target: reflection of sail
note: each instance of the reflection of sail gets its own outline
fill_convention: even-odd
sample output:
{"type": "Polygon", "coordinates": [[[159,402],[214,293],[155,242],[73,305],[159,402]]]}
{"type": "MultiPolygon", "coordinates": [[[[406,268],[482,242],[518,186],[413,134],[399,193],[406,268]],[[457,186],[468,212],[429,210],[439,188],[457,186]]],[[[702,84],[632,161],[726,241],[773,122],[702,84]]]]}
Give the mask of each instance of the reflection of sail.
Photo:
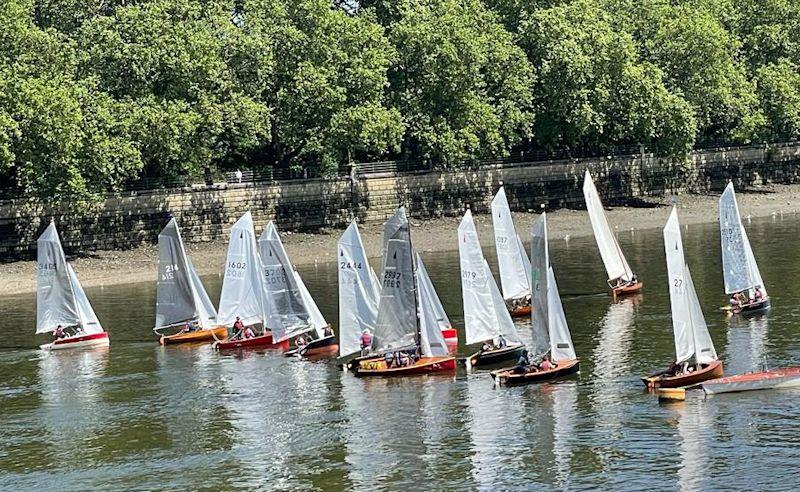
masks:
{"type": "Polygon", "coordinates": [[[550,409],[553,421],[553,429],[552,440],[555,480],[554,484],[561,488],[566,487],[570,472],[570,463],[572,456],[572,440],[574,436],[576,419],[578,391],[576,381],[569,381],[564,383],[543,386],[542,391],[545,407],[550,409]]]}
{"type": "Polygon", "coordinates": [[[709,400],[701,399],[686,400],[686,404],[677,407],[678,414],[678,431],[680,439],[680,467],[678,471],[678,490],[702,490],[708,487],[702,482],[705,477],[710,478],[708,457],[706,454],[711,446],[715,441],[713,422],[714,403],[709,400]]]}
{"type": "Polygon", "coordinates": [[[41,383],[42,410],[46,413],[42,419],[48,433],[47,442],[55,448],[54,456],[64,460],[85,459],[85,450],[86,440],[92,438],[98,430],[104,427],[104,423],[108,416],[101,393],[100,381],[108,362],[108,347],[100,347],[94,349],[71,352],[67,351],[60,353],[43,353],[38,363],[39,379],[41,383]]]}
{"type": "Polygon", "coordinates": [[[734,315],[730,320],[726,345],[726,372],[737,374],[759,370],[763,366],[766,357],[765,344],[768,328],[768,320],[766,316],[762,316],[747,318],[734,315]]]}

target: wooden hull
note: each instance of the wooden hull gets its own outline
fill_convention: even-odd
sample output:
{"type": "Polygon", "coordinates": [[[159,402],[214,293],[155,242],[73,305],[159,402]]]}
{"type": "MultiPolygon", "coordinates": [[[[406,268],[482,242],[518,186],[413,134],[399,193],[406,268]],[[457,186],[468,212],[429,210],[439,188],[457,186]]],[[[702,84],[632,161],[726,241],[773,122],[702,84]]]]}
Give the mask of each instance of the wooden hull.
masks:
{"type": "Polygon", "coordinates": [[[532,311],[531,304],[526,306],[521,306],[514,309],[509,310],[510,314],[513,318],[518,318],[530,316],[532,311]]]}
{"type": "Polygon", "coordinates": [[[99,333],[87,335],[69,337],[56,340],[52,343],[40,345],[40,349],[45,350],[56,350],[75,349],[96,347],[109,346],[109,338],[107,332],[103,332],[99,333]]]}
{"type": "Polygon", "coordinates": [[[495,349],[484,352],[480,351],[467,358],[467,360],[472,366],[491,365],[505,362],[509,360],[515,360],[520,357],[525,347],[520,344],[510,344],[506,347],[501,349],[495,349]]]}
{"type": "Polygon", "coordinates": [[[456,362],[454,357],[444,356],[446,357],[424,357],[419,359],[414,365],[394,368],[388,368],[383,358],[379,357],[363,360],[359,364],[353,371],[356,376],[361,377],[379,376],[380,377],[412,376],[451,371],[455,371],[456,367],[456,362]]]}
{"type": "Polygon", "coordinates": [[[219,339],[226,339],[228,331],[226,327],[217,327],[212,329],[203,329],[187,333],[180,333],[168,336],[162,336],[159,341],[161,345],[185,343],[191,343],[204,342],[219,339]]]}
{"type": "Polygon", "coordinates": [[[663,371],[641,378],[648,389],[663,388],[674,388],[692,386],[708,380],[722,377],[723,373],[723,364],[721,360],[716,360],[700,370],[677,376],[669,376],[667,371],[663,371]]]}
{"type": "Polygon", "coordinates": [[[214,343],[213,347],[218,350],[232,350],[252,348],[278,350],[284,351],[289,349],[289,340],[284,340],[274,344],[271,332],[266,334],[247,339],[227,340],[219,341],[214,343]]]}
{"type": "Polygon", "coordinates": [[[529,372],[522,374],[514,373],[514,368],[506,368],[491,372],[492,377],[500,385],[508,386],[524,384],[531,384],[540,383],[566,377],[579,372],[580,368],[580,363],[578,358],[572,360],[560,362],[556,368],[546,371],[529,372]]]}
{"type": "Polygon", "coordinates": [[[800,367],[795,366],[766,371],[754,372],[709,380],[702,383],[702,387],[706,394],[715,394],[758,390],[771,389],[790,388],[800,386],[800,367]]]}
{"type": "Polygon", "coordinates": [[[632,285],[628,285],[612,289],[613,296],[623,296],[637,293],[641,291],[643,287],[643,282],[638,282],[632,285]]]}
{"type": "Polygon", "coordinates": [[[301,348],[296,348],[283,354],[288,357],[299,355],[303,357],[316,359],[330,357],[334,356],[338,353],[339,347],[335,336],[330,336],[310,341],[308,344],[301,348]]]}

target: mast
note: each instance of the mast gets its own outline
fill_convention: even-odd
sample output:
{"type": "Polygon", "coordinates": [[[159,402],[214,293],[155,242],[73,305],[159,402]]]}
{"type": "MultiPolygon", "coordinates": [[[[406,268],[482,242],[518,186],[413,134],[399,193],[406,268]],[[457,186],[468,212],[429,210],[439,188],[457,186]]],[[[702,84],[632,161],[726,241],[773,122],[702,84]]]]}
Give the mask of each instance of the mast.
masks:
{"type": "Polygon", "coordinates": [[[415,309],[415,322],[416,326],[415,341],[417,348],[421,356],[421,339],[422,335],[421,330],[420,313],[420,309],[418,297],[418,284],[416,262],[414,256],[414,251],[411,233],[410,221],[407,221],[408,233],[408,240],[412,258],[411,266],[412,268],[412,275],[415,309]]]}

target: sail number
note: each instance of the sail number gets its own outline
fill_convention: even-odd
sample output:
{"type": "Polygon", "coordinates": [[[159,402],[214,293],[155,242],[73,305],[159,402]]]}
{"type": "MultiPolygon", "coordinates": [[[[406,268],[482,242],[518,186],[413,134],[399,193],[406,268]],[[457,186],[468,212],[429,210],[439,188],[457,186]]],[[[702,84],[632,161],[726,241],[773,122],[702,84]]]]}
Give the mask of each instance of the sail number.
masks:
{"type": "Polygon", "coordinates": [[[164,270],[162,274],[162,281],[173,280],[175,273],[179,271],[178,265],[174,264],[168,264],[164,266],[164,270]]]}
{"type": "Polygon", "coordinates": [[[237,261],[229,261],[226,265],[226,269],[225,276],[229,278],[244,278],[247,266],[247,262],[237,261]]]}
{"type": "Polygon", "coordinates": [[[472,271],[462,270],[462,278],[468,280],[473,280],[477,278],[477,272],[472,271]]]}
{"type": "Polygon", "coordinates": [[[384,274],[383,285],[384,287],[397,288],[401,288],[401,280],[402,272],[386,271],[384,274]]]}
{"type": "Polygon", "coordinates": [[[286,283],[286,273],[283,267],[278,267],[276,268],[269,268],[264,270],[264,277],[267,284],[281,284],[286,283]]]}
{"type": "Polygon", "coordinates": [[[352,262],[342,261],[339,266],[341,270],[355,269],[359,269],[359,270],[363,268],[361,262],[352,262]]]}
{"type": "Polygon", "coordinates": [[[56,274],[57,268],[56,263],[38,263],[37,271],[39,275],[44,276],[52,276],[56,274]]]}
{"type": "Polygon", "coordinates": [[[509,238],[505,236],[495,236],[496,242],[496,246],[500,249],[508,249],[509,247],[510,241],[509,243],[509,238]]]}

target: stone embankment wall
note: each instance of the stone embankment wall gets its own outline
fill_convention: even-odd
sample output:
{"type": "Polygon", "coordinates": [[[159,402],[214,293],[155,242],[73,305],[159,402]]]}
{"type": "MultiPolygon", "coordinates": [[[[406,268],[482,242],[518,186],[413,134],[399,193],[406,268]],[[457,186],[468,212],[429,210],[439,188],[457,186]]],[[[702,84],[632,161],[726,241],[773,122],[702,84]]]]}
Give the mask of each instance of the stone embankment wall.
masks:
{"type": "Polygon", "coordinates": [[[504,184],[512,210],[539,210],[542,203],[551,208],[583,206],[582,184],[584,171],[589,168],[604,199],[618,202],[648,195],[720,190],[731,177],[739,187],[770,183],[794,183],[800,181],[800,143],[694,151],[686,162],[677,162],[645,154],[615,157],[484,166],[471,170],[422,172],[358,176],[354,181],[349,178],[286,181],[269,184],[225,184],[143,192],[111,196],[89,213],[73,211],[69,207],[15,200],[0,203],[0,259],[31,257],[35,255],[36,239],[53,216],[57,221],[65,248],[69,251],[127,248],[155,240],[171,214],[178,218],[184,239],[188,241],[208,241],[226,237],[232,225],[242,213],[251,210],[259,232],[268,220],[275,220],[281,230],[317,230],[330,227],[344,227],[354,216],[363,221],[381,221],[390,215],[399,204],[407,204],[412,215],[421,218],[460,214],[467,202],[478,212],[485,212],[497,187],[504,184]]]}

